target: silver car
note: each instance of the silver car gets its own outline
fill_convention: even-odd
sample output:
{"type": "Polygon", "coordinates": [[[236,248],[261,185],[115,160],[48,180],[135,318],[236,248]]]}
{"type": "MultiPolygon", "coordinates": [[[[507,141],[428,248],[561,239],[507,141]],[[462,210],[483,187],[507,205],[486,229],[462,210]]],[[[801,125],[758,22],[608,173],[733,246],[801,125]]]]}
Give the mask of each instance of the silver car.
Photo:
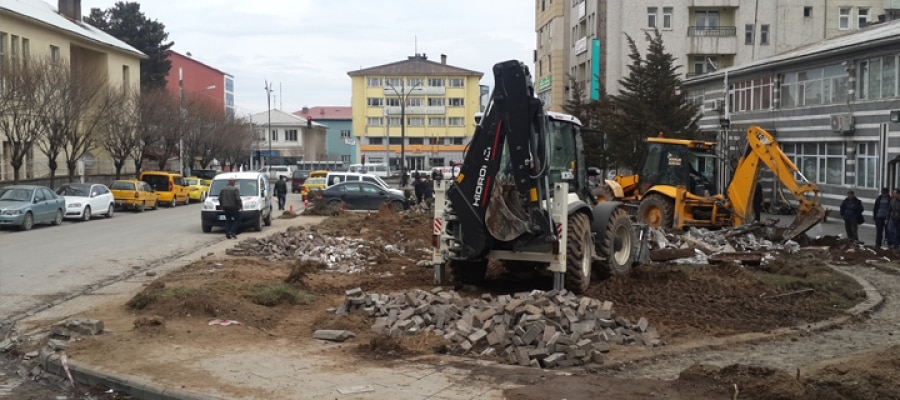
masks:
{"type": "Polygon", "coordinates": [[[45,224],[58,225],[62,223],[65,206],[65,200],[56,194],[48,187],[36,185],[14,185],[0,188],[0,227],[16,227],[22,230],[30,230],[36,224],[45,224]]]}

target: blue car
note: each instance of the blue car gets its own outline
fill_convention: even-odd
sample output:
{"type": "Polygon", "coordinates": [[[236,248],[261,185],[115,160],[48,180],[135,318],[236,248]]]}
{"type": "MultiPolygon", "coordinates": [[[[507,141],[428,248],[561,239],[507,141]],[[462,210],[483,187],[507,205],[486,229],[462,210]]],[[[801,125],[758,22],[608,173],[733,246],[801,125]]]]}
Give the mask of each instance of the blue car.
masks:
{"type": "Polygon", "coordinates": [[[364,181],[347,181],[330,186],[321,192],[321,196],[327,204],[334,206],[343,205],[345,210],[379,210],[382,204],[388,203],[397,211],[405,210],[409,208],[409,203],[403,196],[402,192],[398,193],[372,183],[364,181]]]}
{"type": "Polygon", "coordinates": [[[58,225],[62,223],[65,206],[65,200],[48,187],[36,185],[14,185],[0,188],[0,227],[16,227],[21,230],[29,230],[36,224],[45,224],[58,225]]]}

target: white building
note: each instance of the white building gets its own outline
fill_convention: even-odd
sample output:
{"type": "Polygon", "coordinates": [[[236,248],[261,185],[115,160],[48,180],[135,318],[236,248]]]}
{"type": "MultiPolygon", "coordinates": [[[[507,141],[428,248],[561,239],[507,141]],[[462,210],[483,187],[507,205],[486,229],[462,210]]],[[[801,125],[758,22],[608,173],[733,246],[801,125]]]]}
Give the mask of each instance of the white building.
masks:
{"type": "Polygon", "coordinates": [[[326,134],[327,126],[313,121],[308,121],[291,114],[275,109],[251,115],[250,121],[257,128],[258,140],[248,154],[259,154],[263,159],[258,161],[271,165],[291,165],[303,160],[326,160],[326,134]],[[268,129],[270,134],[266,135],[268,129]]]}

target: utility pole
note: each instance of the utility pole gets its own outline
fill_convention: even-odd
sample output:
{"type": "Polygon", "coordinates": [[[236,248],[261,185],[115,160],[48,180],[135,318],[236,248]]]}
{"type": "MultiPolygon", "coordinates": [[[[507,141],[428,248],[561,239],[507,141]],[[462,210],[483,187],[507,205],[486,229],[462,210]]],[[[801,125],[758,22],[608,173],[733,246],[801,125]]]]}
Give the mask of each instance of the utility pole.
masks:
{"type": "Polygon", "coordinates": [[[271,117],[271,91],[272,93],[271,82],[265,81],[265,88],[267,95],[267,101],[268,123],[267,134],[269,146],[268,152],[267,161],[266,165],[271,167],[272,147],[271,117]]]}

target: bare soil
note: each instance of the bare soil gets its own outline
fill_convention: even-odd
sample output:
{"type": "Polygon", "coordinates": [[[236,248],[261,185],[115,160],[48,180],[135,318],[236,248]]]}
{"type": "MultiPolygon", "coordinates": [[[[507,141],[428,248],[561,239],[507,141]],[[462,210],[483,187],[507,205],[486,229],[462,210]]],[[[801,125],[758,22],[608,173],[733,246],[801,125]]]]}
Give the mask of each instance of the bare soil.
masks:
{"type": "MultiPolygon", "coordinates": [[[[884,256],[897,258],[898,253],[861,249],[849,242],[828,238],[808,244],[828,247],[828,251],[802,251],[796,254],[775,254],[774,260],[760,267],[652,264],[639,267],[633,273],[593,284],[587,296],[614,302],[617,314],[633,321],[646,316],[668,345],[657,349],[614,346],[605,366],[570,371],[571,377],[547,371],[466,366],[494,379],[526,386],[504,392],[509,399],[586,398],[642,399],[652,397],[675,399],[722,398],[761,399],[900,399],[900,348],[887,334],[868,324],[878,317],[858,317],[852,329],[879,333],[867,339],[867,345],[831,351],[831,359],[803,358],[794,370],[766,365],[798,341],[804,352],[817,353],[815,340],[773,334],[771,356],[759,363],[735,354],[754,354],[753,345],[739,344],[703,349],[699,344],[736,335],[759,334],[763,343],[768,333],[845,315],[845,311],[865,299],[865,291],[855,281],[825,265],[831,263],[866,272],[870,280],[898,279],[895,266],[866,262],[884,256]]],[[[311,334],[315,329],[347,329],[359,335],[353,342],[334,351],[334,357],[346,357],[363,362],[394,362],[418,355],[441,354],[447,350],[441,337],[429,334],[397,338],[377,335],[369,329],[374,321],[361,315],[334,316],[329,310],[342,304],[345,290],[360,287],[370,293],[433,287],[431,267],[417,267],[417,262],[430,257],[432,221],[430,214],[399,214],[388,209],[369,215],[339,213],[322,223],[319,228],[336,236],[362,237],[373,243],[392,243],[407,251],[383,256],[365,271],[351,274],[331,272],[298,261],[272,262],[254,258],[221,256],[202,260],[156,280],[126,304],[95,311],[90,317],[103,320],[114,334],[87,338],[70,346],[69,357],[126,371],[131,369],[173,380],[200,382],[203,376],[179,376],[180,372],[135,360],[130,349],[139,348],[156,358],[168,357],[174,362],[189,355],[187,349],[231,346],[238,348],[262,341],[289,341],[295,345],[314,344],[311,334]],[[237,321],[240,325],[211,327],[206,322],[213,319],[237,321]]],[[[486,285],[463,295],[503,294],[532,289],[548,289],[549,279],[539,271],[506,271],[501,265],[491,264],[486,285]]],[[[900,287],[886,287],[886,304],[899,301],[900,287]]]]}

